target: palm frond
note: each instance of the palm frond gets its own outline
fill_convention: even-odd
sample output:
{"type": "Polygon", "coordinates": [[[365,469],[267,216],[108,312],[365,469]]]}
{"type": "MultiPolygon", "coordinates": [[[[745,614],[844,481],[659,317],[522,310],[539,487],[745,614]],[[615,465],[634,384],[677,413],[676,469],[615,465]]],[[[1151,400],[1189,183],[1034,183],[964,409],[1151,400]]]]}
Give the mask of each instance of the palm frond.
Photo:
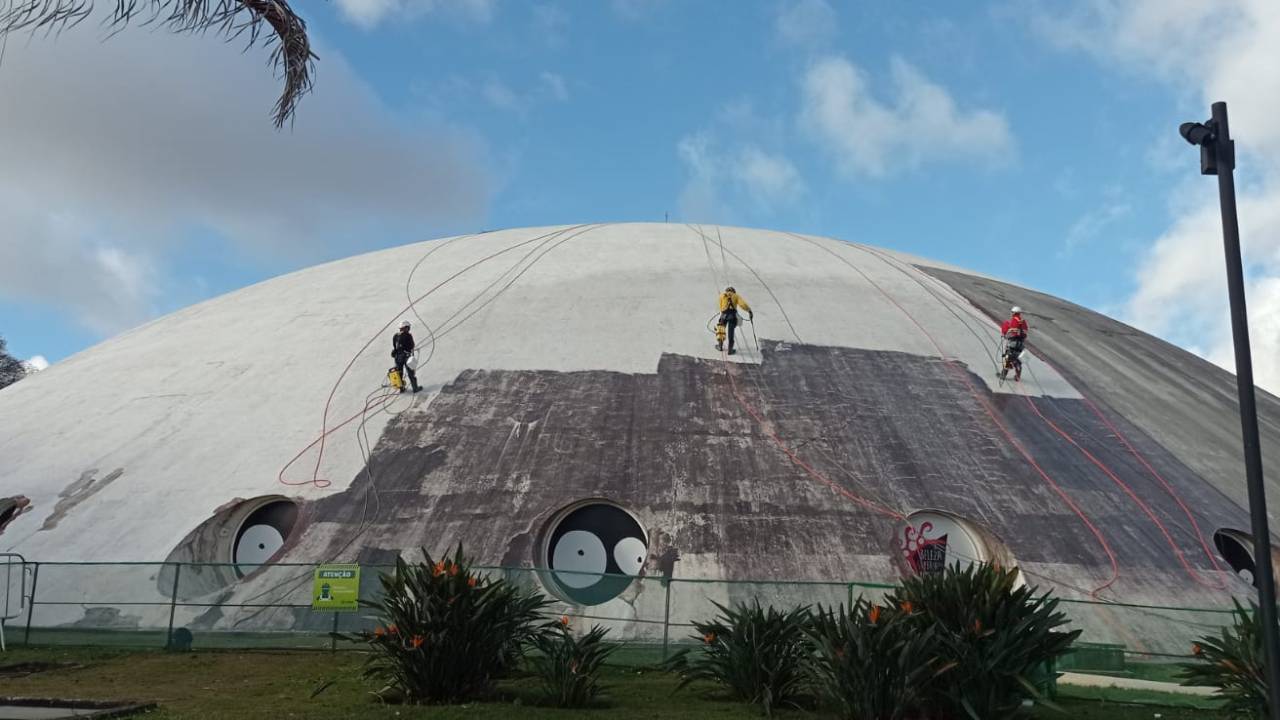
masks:
{"type": "MultiPolygon", "coordinates": [[[[311,49],[305,21],[295,13],[286,0],[115,0],[114,8],[103,22],[116,32],[131,24],[154,25],[176,32],[201,33],[211,31],[230,40],[240,38],[247,39],[246,49],[262,42],[273,47],[269,62],[283,80],[284,87],[273,109],[274,124],[279,128],[292,118],[301,98],[312,89],[315,55],[311,49]]],[[[77,25],[92,14],[95,7],[94,0],[0,0],[0,37],[19,30],[58,32],[77,25]]]]}

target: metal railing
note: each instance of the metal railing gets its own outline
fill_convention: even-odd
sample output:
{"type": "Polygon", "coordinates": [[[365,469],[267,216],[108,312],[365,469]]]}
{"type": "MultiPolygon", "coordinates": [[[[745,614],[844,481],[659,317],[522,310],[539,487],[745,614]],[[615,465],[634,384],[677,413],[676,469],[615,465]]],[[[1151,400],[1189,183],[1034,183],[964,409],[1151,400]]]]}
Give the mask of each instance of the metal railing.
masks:
{"type": "Polygon", "coordinates": [[[3,566],[3,606],[0,612],[0,650],[7,650],[7,642],[5,628],[8,621],[21,617],[28,609],[27,577],[33,570],[22,555],[15,553],[0,553],[0,562],[3,566]],[[16,587],[14,581],[15,571],[18,577],[16,587]],[[13,597],[16,589],[17,597],[13,597]]]}
{"type": "MultiPolygon", "coordinates": [[[[196,647],[335,649],[332,633],[371,630],[377,622],[368,611],[342,614],[311,610],[311,585],[315,564],[264,564],[241,578],[236,565],[203,563],[74,563],[28,562],[15,555],[5,577],[18,581],[18,605],[25,612],[23,641],[28,644],[59,644],[169,647],[181,627],[193,633],[196,647]]],[[[610,637],[656,659],[667,657],[673,645],[691,641],[693,622],[712,619],[719,606],[755,601],[776,607],[851,605],[859,596],[877,602],[895,586],[867,582],[755,581],[642,576],[628,579],[618,598],[584,607],[557,599],[549,571],[530,568],[476,567],[474,571],[539,590],[555,600],[548,613],[608,627],[610,637]]],[[[1232,623],[1231,608],[1199,608],[1062,599],[1061,609],[1081,632],[1080,642],[1097,647],[1120,648],[1125,655],[1156,660],[1189,657],[1193,641],[1232,623]]],[[[362,566],[360,598],[375,599],[380,593],[379,573],[393,570],[388,566],[362,566]]],[[[13,596],[12,586],[6,586],[7,598],[13,596]]]]}

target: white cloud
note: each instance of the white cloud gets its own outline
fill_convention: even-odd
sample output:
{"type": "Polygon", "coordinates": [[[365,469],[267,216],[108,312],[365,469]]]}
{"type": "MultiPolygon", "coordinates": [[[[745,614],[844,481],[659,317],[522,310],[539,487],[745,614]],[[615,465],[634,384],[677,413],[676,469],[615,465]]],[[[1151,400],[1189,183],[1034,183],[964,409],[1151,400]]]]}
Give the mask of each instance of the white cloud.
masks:
{"type": "Polygon", "coordinates": [[[479,220],[489,194],[482,147],[467,133],[424,120],[406,124],[391,114],[334,50],[320,47],[321,65],[316,92],[303,100],[294,128],[276,132],[268,115],[279,89],[260,49],[244,53],[214,37],[129,30],[105,42],[81,27],[56,38],[9,44],[0,76],[0,152],[6,170],[0,174],[0,215],[5,221],[0,243],[0,297],[63,307],[99,333],[115,332],[154,315],[157,296],[185,283],[166,264],[185,251],[179,238],[193,230],[227,239],[251,257],[274,266],[296,267],[372,245],[368,237],[403,236],[479,220]]]}
{"type": "Polygon", "coordinates": [[[803,97],[800,123],[812,139],[835,157],[839,168],[848,175],[884,176],[890,172],[890,158],[912,168],[928,161],[975,157],[985,162],[1011,156],[1014,144],[1006,119],[997,112],[983,109],[961,110],[946,89],[934,83],[901,58],[893,58],[890,69],[896,96],[889,103],[872,96],[865,73],[843,56],[827,56],[810,65],[802,81],[803,97]]]}
{"type": "Polygon", "coordinates": [[[696,222],[713,222],[726,220],[726,211],[718,189],[721,171],[717,160],[713,157],[712,142],[708,133],[702,132],[682,137],[677,146],[677,153],[686,173],[686,181],[678,199],[678,208],[683,220],[696,222]]]}
{"type": "Polygon", "coordinates": [[[796,168],[786,157],[768,153],[753,145],[746,145],[739,153],[730,172],[736,181],[741,184],[755,203],[767,209],[792,203],[804,193],[804,185],[796,168]]]}
{"type": "MultiPolygon", "coordinates": [[[[1185,346],[1199,348],[1204,356],[1230,369],[1234,369],[1226,289],[1220,213],[1216,201],[1216,185],[1213,178],[1203,178],[1203,195],[1209,200],[1178,216],[1172,226],[1151,246],[1136,271],[1137,289],[1126,305],[1125,315],[1132,323],[1185,346]]],[[[1256,378],[1260,385],[1280,391],[1280,189],[1273,187],[1265,190],[1243,192],[1239,199],[1238,215],[1247,268],[1247,295],[1256,378]]],[[[1192,164],[1196,154],[1189,148],[1192,164]]]]}
{"type": "Polygon", "coordinates": [[[389,19],[416,19],[433,12],[442,12],[461,21],[482,24],[492,21],[495,0],[335,0],[343,19],[364,29],[371,29],[389,19]]]}
{"type": "Polygon", "coordinates": [[[1062,254],[1069,254],[1079,247],[1092,241],[1097,238],[1111,225],[1130,214],[1132,208],[1128,203],[1121,200],[1111,200],[1080,217],[1067,231],[1062,254]]]}
{"type": "Polygon", "coordinates": [[[1275,39],[1280,36],[1280,4],[1270,0],[1220,0],[1214,3],[1191,0],[1091,0],[1064,14],[1041,12],[1032,15],[1033,28],[1061,47],[1080,49],[1109,61],[1119,59],[1129,71],[1157,76],[1175,89],[1192,88],[1200,93],[1197,119],[1207,118],[1209,102],[1226,99],[1231,105],[1232,135],[1247,140],[1249,148],[1274,171],[1280,156],[1280,63],[1276,62],[1275,39]]]}
{"type": "Polygon", "coordinates": [[[569,97],[569,93],[566,81],[561,75],[547,71],[543,71],[539,76],[541,82],[544,88],[549,95],[556,100],[561,101],[567,101],[569,97]]]}
{"type": "MultiPolygon", "coordinates": [[[[1033,28],[1061,47],[1082,50],[1115,67],[1161,80],[1177,93],[1195,93],[1184,104],[1189,120],[1205,119],[1210,102],[1226,100],[1231,112],[1231,132],[1237,144],[1240,195],[1239,215],[1248,279],[1247,293],[1256,377],[1261,385],[1280,393],[1280,121],[1280,62],[1276,62],[1275,38],[1280,37],[1280,5],[1270,0],[1225,0],[1208,4],[1189,0],[1094,0],[1067,13],[1042,11],[1032,15],[1033,28]]],[[[1189,178],[1171,189],[1172,225],[1151,245],[1134,276],[1138,287],[1126,305],[1126,315],[1134,324],[1201,352],[1210,359],[1234,370],[1221,245],[1221,227],[1214,178],[1191,178],[1199,166],[1196,150],[1181,144],[1181,166],[1189,178]]],[[[1171,125],[1168,139],[1155,140],[1149,158],[1159,168],[1169,167],[1176,146],[1171,125]]]]}
{"type": "Polygon", "coordinates": [[[837,16],[831,5],[825,0],[787,0],[779,5],[774,29],[782,43],[799,46],[811,46],[824,44],[834,36],[837,30],[837,16]]]}
{"type": "Polygon", "coordinates": [[[563,103],[569,99],[568,83],[562,75],[548,71],[541,71],[532,85],[518,90],[496,76],[491,75],[481,82],[478,88],[480,96],[494,108],[523,116],[528,114],[537,104],[548,99],[563,103]]]}
{"type": "Polygon", "coordinates": [[[524,114],[528,108],[527,101],[501,80],[495,77],[490,77],[485,80],[480,89],[482,97],[494,107],[499,109],[524,114]]]}
{"type": "Polygon", "coordinates": [[[805,186],[795,166],[783,155],[768,152],[749,142],[735,149],[724,149],[710,131],[705,130],[681,138],[677,146],[677,153],[685,170],[686,179],[678,203],[682,219],[701,222],[727,221],[738,207],[753,215],[768,214],[781,207],[793,205],[805,194],[805,186]]]}
{"type": "Polygon", "coordinates": [[[48,360],[42,355],[35,355],[28,359],[25,363],[30,371],[39,372],[48,368],[49,364],[48,360]]]}

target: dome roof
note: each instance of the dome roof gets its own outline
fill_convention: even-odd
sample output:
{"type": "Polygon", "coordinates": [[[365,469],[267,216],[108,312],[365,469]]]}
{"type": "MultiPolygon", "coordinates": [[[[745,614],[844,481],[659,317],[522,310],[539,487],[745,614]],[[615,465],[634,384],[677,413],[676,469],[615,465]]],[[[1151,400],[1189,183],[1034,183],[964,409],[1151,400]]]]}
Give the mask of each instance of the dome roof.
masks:
{"type": "MultiPolygon", "coordinates": [[[[1072,303],[943,265],[879,248],[786,232],[671,224],[611,224],[509,230],[419,243],[300,270],[173,313],[97,345],[0,393],[0,494],[26,504],[3,519],[8,549],[40,561],[197,561],[235,564],[185,581],[185,594],[272,587],[254,568],[262,561],[380,560],[424,546],[436,553],[460,542],[483,564],[566,569],[549,588],[566,602],[608,603],[621,592],[576,587],[571,570],[649,575],[674,570],[683,578],[887,581],[949,558],[1008,561],[1061,594],[1144,601],[1167,600],[1170,587],[1214,605],[1245,589],[1212,544],[1216,528],[1248,528],[1231,376],[1193,356],[1072,303]],[[1016,303],[1032,326],[1021,383],[998,378],[999,322],[1016,303]],[[386,386],[395,327],[411,322],[423,393],[392,393],[386,386]],[[720,290],[733,285],[755,315],[736,329],[737,355],[713,348],[720,290]]],[[[1264,396],[1264,432],[1275,438],[1276,401],[1264,396]]]]}

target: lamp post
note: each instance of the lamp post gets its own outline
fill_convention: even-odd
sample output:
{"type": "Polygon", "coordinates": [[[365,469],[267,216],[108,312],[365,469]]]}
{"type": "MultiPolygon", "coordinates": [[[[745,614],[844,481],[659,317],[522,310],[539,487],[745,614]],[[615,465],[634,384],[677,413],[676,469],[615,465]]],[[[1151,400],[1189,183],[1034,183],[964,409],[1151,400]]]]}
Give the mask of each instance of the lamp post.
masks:
{"type": "Polygon", "coordinates": [[[1226,102],[1217,102],[1212,104],[1212,118],[1204,123],[1182,123],[1180,133],[1190,143],[1201,148],[1201,174],[1217,176],[1218,180],[1240,412],[1259,601],[1259,619],[1261,623],[1271,719],[1280,720],[1280,640],[1276,620],[1276,595],[1255,397],[1233,173],[1235,166],[1234,142],[1230,137],[1226,102]]]}

